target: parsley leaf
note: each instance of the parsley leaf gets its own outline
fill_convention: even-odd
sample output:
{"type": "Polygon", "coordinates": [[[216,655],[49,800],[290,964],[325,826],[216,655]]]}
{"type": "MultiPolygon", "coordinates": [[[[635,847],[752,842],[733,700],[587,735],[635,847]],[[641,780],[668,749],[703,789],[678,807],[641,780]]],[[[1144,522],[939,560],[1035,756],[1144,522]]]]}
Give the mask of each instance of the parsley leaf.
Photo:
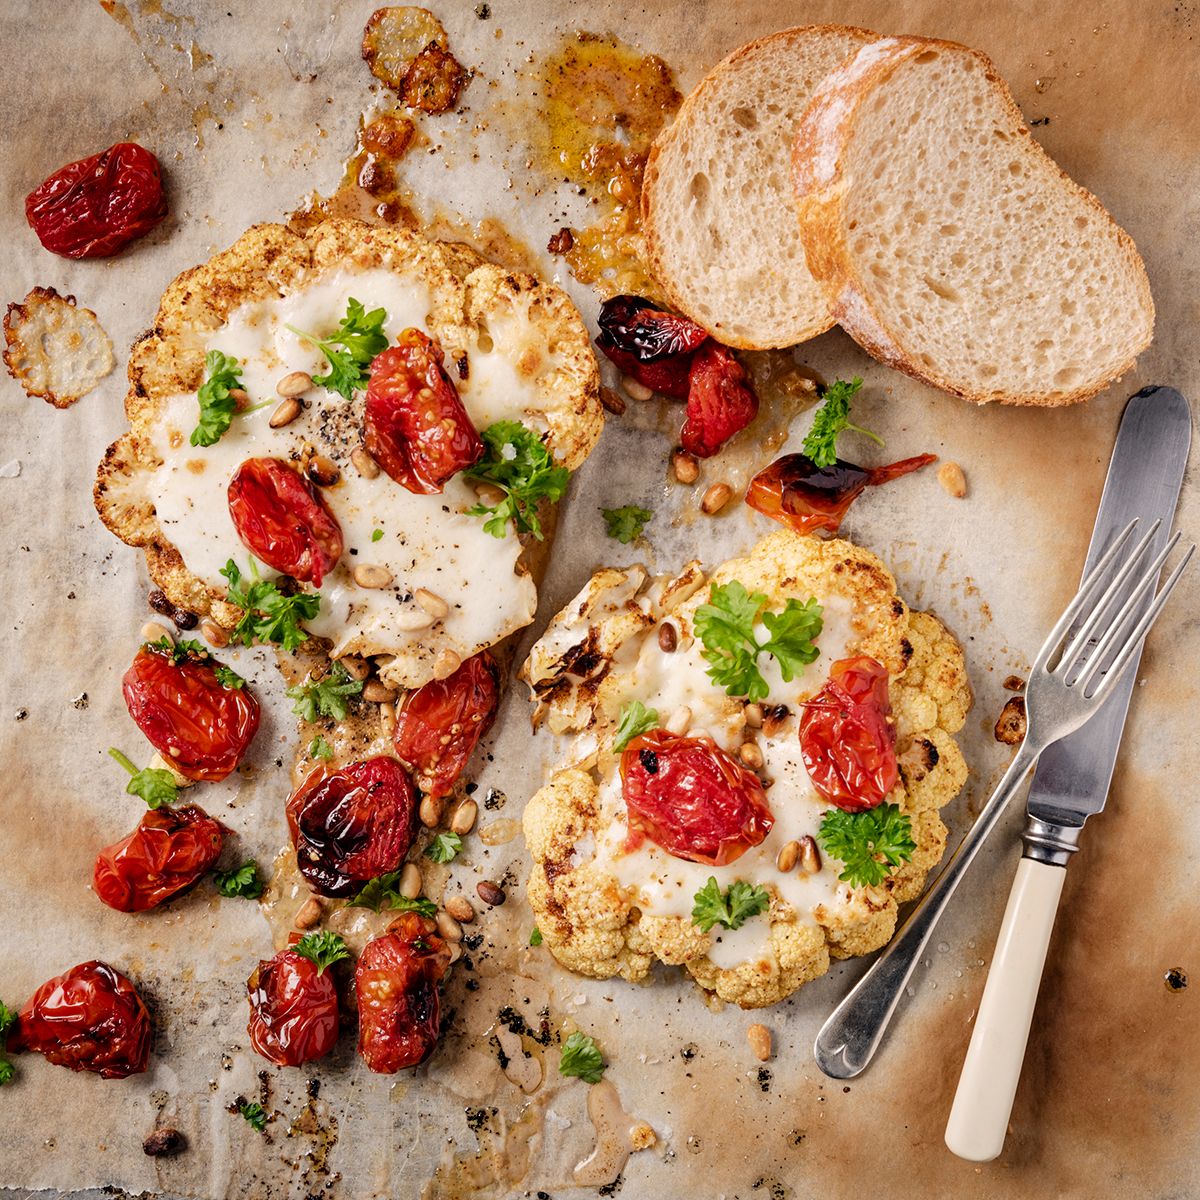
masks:
{"type": "Polygon", "coordinates": [[[362,693],[364,681],[353,679],[339,661],[335,661],[328,675],[316,680],[308,679],[303,683],[287,689],[286,695],[295,701],[292,711],[306,721],[313,722],[320,717],[329,717],[338,721],[344,720],[347,714],[345,698],[362,693]]]}
{"type": "Polygon", "coordinates": [[[230,391],[241,386],[241,369],[238,359],[215,349],[207,351],[205,358],[205,378],[197,394],[200,411],[199,422],[189,438],[191,446],[213,446],[228,431],[237,410],[236,402],[230,395],[230,391]]]}
{"type": "Polygon", "coordinates": [[[327,761],[333,758],[333,750],[326,740],[323,735],[319,734],[310,742],[308,749],[308,754],[310,758],[327,761]]]}
{"type": "Polygon", "coordinates": [[[651,510],[632,505],[611,509],[600,509],[606,524],[606,535],[628,545],[640,536],[646,523],[654,516],[651,510]]]}
{"type": "Polygon", "coordinates": [[[765,888],[742,881],[734,882],[726,892],[722,894],[715,876],[710,876],[706,884],[695,895],[691,922],[707,933],[716,923],[731,929],[738,929],[748,919],[769,909],[770,897],[765,888]]]}
{"type": "Polygon", "coordinates": [[[477,505],[468,510],[470,515],[489,516],[484,526],[485,532],[501,539],[507,535],[509,520],[513,521],[518,533],[530,533],[538,540],[544,539],[536,509],[543,498],[556,502],[565,492],[570,473],[565,467],[557,466],[539,437],[519,422],[509,420],[495,423],[480,434],[486,448],[483,458],[465,472],[466,477],[490,483],[506,494],[496,506],[477,505]]]}
{"type": "Polygon", "coordinates": [[[143,643],[143,649],[162,654],[170,659],[175,666],[187,662],[190,658],[205,659],[210,657],[208,649],[200,643],[194,640],[182,640],[177,643],[168,635],[164,635],[155,641],[143,643]]]}
{"type": "Polygon", "coordinates": [[[217,681],[225,688],[235,690],[244,688],[245,680],[231,668],[222,664],[217,664],[214,671],[217,681]]]}
{"type": "Polygon", "coordinates": [[[287,650],[295,650],[307,640],[308,634],[300,625],[301,620],[310,620],[317,615],[320,605],[320,594],[299,592],[292,595],[284,595],[274,581],[260,579],[254,559],[250,561],[251,581],[244,587],[241,572],[231,558],[220,572],[229,582],[227,602],[243,609],[243,615],[230,635],[231,640],[248,646],[258,642],[275,642],[287,650]]]}
{"type": "Polygon", "coordinates": [[[8,1034],[11,1028],[16,1024],[18,1014],[0,1002],[0,1087],[9,1082],[14,1077],[14,1068],[5,1053],[5,1048],[8,1034]]]}
{"type": "Polygon", "coordinates": [[[144,800],[150,809],[154,809],[174,803],[178,796],[178,785],[173,774],[165,768],[146,768],[139,770],[129,758],[116,748],[110,748],[108,752],[128,773],[131,777],[126,786],[127,794],[134,795],[144,800]]]}
{"type": "Polygon", "coordinates": [[[562,1045],[558,1069],[561,1075],[580,1078],[591,1085],[600,1082],[605,1066],[601,1052],[595,1040],[590,1036],[577,1031],[570,1035],[562,1045]]]}
{"type": "Polygon", "coordinates": [[[248,1102],[243,1099],[238,1102],[238,1111],[250,1126],[258,1132],[264,1132],[267,1119],[266,1111],[260,1104],[248,1102]]]}
{"type": "Polygon", "coordinates": [[[910,859],[916,848],[909,816],[901,813],[897,804],[887,803],[865,811],[851,812],[831,808],[824,814],[818,834],[821,846],[829,856],[842,862],[845,868],[838,878],[854,887],[879,885],[889,875],[890,869],[910,859]]]}
{"type": "Polygon", "coordinates": [[[371,541],[375,543],[381,540],[384,535],[384,530],[377,528],[371,532],[371,541]]]}
{"type": "Polygon", "coordinates": [[[378,913],[385,908],[404,911],[415,911],[426,917],[436,918],[437,906],[425,897],[409,898],[399,895],[398,888],[401,871],[397,870],[373,878],[366,883],[359,893],[346,901],[347,906],[368,908],[378,913]]]}
{"type": "Polygon", "coordinates": [[[543,936],[539,928],[535,926],[532,931],[529,938],[529,946],[536,947],[542,945],[543,941],[543,936]]]}
{"type": "Polygon", "coordinates": [[[262,895],[264,885],[258,874],[257,864],[252,860],[248,860],[239,867],[230,871],[214,873],[218,893],[224,897],[235,898],[256,899],[262,895]]]}
{"type": "Polygon", "coordinates": [[[443,864],[451,861],[462,851],[463,845],[461,836],[451,831],[438,833],[424,851],[425,856],[429,857],[432,861],[443,864]]]}
{"type": "Polygon", "coordinates": [[[694,628],[704,647],[702,657],[710,664],[706,673],[731,696],[744,696],[753,702],[768,698],[769,688],[757,665],[759,654],[769,652],[778,662],[783,679],[790,682],[799,667],[814,662],[820,652],[814,644],[822,629],[822,608],[813,598],[804,603],[789,598],[781,614],[765,613],[761,620],[770,637],[760,644],[754,632],[759,613],[769,601],[760,591],[750,594],[738,580],[711,587],[709,602],[699,607],[694,614],[694,628]]]}
{"type": "Polygon", "coordinates": [[[341,936],[327,930],[307,934],[291,947],[294,951],[317,965],[320,975],[329,967],[339,961],[350,957],[350,952],[341,936]]]}
{"type": "Polygon", "coordinates": [[[657,728],[660,722],[659,714],[656,710],[647,708],[638,699],[622,706],[619,722],[613,743],[614,752],[623,751],[631,740],[652,729],[657,728]]]}
{"type": "Polygon", "coordinates": [[[856,376],[851,382],[837,380],[825,390],[823,406],[816,413],[810,430],[803,443],[803,452],[819,469],[833,465],[837,461],[836,442],[842,432],[849,430],[860,433],[883,445],[883,440],[872,432],[849,422],[850,399],[860,390],[863,380],[856,376]]]}
{"type": "Polygon", "coordinates": [[[353,400],[355,391],[366,387],[371,361],[388,346],[388,339],[382,328],[387,315],[385,309],[379,308],[366,312],[363,304],[354,298],[349,298],[346,317],[341,320],[336,331],[323,339],[289,325],[285,327],[321,351],[331,366],[327,375],[313,376],[313,382],[341,395],[348,400],[353,400]]]}

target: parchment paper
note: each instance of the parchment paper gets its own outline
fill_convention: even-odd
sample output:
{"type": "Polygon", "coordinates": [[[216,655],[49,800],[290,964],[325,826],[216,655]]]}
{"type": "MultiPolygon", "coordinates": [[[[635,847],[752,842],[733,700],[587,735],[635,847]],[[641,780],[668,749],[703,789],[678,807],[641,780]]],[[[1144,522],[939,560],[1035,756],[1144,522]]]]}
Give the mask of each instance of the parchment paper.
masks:
{"type": "MultiPolygon", "coordinates": [[[[632,1155],[618,1186],[626,1197],[1094,1196],[1183,1197],[1200,1193],[1200,983],[1172,996],[1162,973],[1180,966],[1200,981],[1195,729],[1199,575],[1184,584],[1148,647],[1108,811],[1092,825],[1070,870],[1007,1148],[998,1162],[977,1167],[951,1157],[941,1135],[1017,854],[1015,809],[965,883],[874,1067],[849,1087],[822,1078],[810,1059],[814,1031],[865,964],[845,964],[767,1013],[711,1012],[678,976],[662,974],[647,988],[577,980],[525,945],[531,923],[521,889],[527,866],[519,837],[489,847],[473,837],[455,875],[510,880],[510,902],[477,924],[485,939],[449,986],[450,1032],[426,1068],[392,1079],[368,1074],[346,1035],[333,1056],[310,1071],[272,1070],[246,1050],[244,980],[270,941],[255,904],[217,899],[208,885],[161,911],[130,918],[105,909],[88,890],[95,849],[125,834],[138,817],[106,747],[144,748],[120,701],[119,681],[147,615],[142,557],[103,531],[90,504],[94,464],[122,428],[123,356],[173,275],[229,243],[252,221],[280,219],[313,190],[332,191],[373,90],[357,46],[371,3],[132,2],[0,5],[6,154],[0,171],[1,299],[19,300],[33,284],[53,285],[96,311],[115,342],[120,368],[71,411],[59,412],[0,383],[1,461],[21,464],[0,478],[4,531],[0,730],[4,814],[0,835],[0,999],[17,1006],[47,977],[94,956],[127,970],[153,1005],[158,1038],[148,1074],[119,1084],[69,1073],[27,1054],[0,1098],[0,1183],[20,1189],[101,1187],[208,1197],[569,1195],[573,1168],[596,1145],[583,1083],[556,1078],[557,1051],[543,1055],[547,1083],[527,1095],[501,1073],[489,1031],[502,1007],[574,1021],[601,1042],[622,1104],[657,1131],[658,1147],[632,1155]],[[22,196],[58,165],[130,137],[156,150],[168,173],[172,215],[156,232],[113,260],[75,264],[43,252],[23,223],[22,196]],[[190,1149],[176,1159],[150,1160],[140,1147],[157,1120],[185,1132],[190,1149]],[[263,1138],[226,1109],[239,1094],[263,1101],[273,1117],[263,1138]],[[751,1056],[744,1030],[757,1019],[772,1028],[777,1054],[763,1071],[751,1056]]],[[[435,3],[459,59],[478,70],[459,113],[430,124],[443,135],[409,178],[434,207],[501,220],[536,249],[577,210],[567,192],[526,165],[533,109],[512,104],[522,74],[570,28],[613,33],[671,63],[685,92],[723,53],[753,36],[796,23],[835,21],[967,41],[993,56],[1046,148],[1130,230],[1146,259],[1159,312],[1155,342],[1132,375],[1089,404],[1064,411],[976,410],[876,366],[837,331],[800,348],[796,359],[826,376],[863,374],[862,422],[884,433],[892,457],[932,450],[964,465],[971,493],[955,502],[926,473],[864,497],[845,529],[890,562],[910,603],[934,608],[965,642],[977,701],[963,738],[973,778],[946,818],[959,837],[1007,758],[990,736],[1008,673],[1020,674],[1077,580],[1122,400],[1145,383],[1172,383],[1195,401],[1199,237],[1197,5],[1171,1],[1083,6],[1070,0],[759,3],[559,4],[494,0],[484,21],[471,3],[435,3]]],[[[741,508],[717,520],[695,519],[696,494],[666,485],[663,466],[679,411],[631,405],[572,485],[539,611],[540,627],[600,563],[645,559],[662,571],[697,553],[714,564],[768,531],[768,523],[741,508]],[[653,507],[652,554],[604,539],[597,508],[629,502],[653,507]]],[[[235,657],[272,704],[254,749],[254,777],[206,791],[204,802],[263,864],[285,843],[283,812],[293,728],[271,658],[258,651],[235,657]]],[[[478,781],[497,792],[482,824],[503,839],[556,754],[548,734],[530,740],[525,689],[512,686],[478,781]]],[[[1179,523],[1194,535],[1200,526],[1196,490],[1186,485],[1179,523]]],[[[589,320],[598,306],[588,288],[572,288],[589,320]]]]}

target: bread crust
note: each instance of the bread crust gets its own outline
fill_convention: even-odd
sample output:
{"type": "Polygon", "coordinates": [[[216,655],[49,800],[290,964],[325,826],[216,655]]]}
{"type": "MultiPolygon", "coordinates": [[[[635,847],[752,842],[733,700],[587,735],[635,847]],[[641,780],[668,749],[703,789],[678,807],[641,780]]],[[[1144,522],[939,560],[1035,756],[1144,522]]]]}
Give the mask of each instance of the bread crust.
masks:
{"type": "Polygon", "coordinates": [[[935,388],[976,403],[992,402],[1031,406],[1062,406],[1085,400],[1103,390],[1135,365],[1136,357],[1151,341],[1154,307],[1146,271],[1132,238],[1118,225],[1096,197],[1073,180],[1047,155],[1030,131],[1008,87],[990,59],[982,52],[945,40],[905,36],[882,39],[863,48],[824,79],[798,126],[793,148],[792,167],[798,221],[810,273],[827,288],[834,318],[865,350],[881,362],[935,388]],[[1116,231],[1121,253],[1131,267],[1150,321],[1150,330],[1124,364],[1072,390],[997,394],[962,386],[905,352],[896,329],[890,328],[872,304],[870,290],[854,262],[845,226],[843,162],[861,113],[873,90],[895,73],[902,64],[932,49],[966,53],[978,61],[1028,153],[1047,161],[1063,185],[1116,231]]]}
{"type": "Polygon", "coordinates": [[[746,58],[777,46],[782,49],[798,35],[841,34],[859,37],[867,44],[881,35],[860,27],[831,24],[793,27],[760,37],[735,49],[711,69],[683,101],[672,123],[661,131],[650,149],[645,168],[641,196],[641,219],[645,245],[646,267],[672,306],[700,324],[721,343],[738,349],[755,350],[789,347],[811,339],[830,329],[836,322],[831,311],[816,320],[797,326],[779,338],[756,340],[737,335],[718,322],[706,321],[703,316],[690,310],[689,302],[676,285],[667,266],[662,241],[657,232],[658,207],[654,198],[662,175],[662,157],[680,136],[694,109],[746,58]]]}

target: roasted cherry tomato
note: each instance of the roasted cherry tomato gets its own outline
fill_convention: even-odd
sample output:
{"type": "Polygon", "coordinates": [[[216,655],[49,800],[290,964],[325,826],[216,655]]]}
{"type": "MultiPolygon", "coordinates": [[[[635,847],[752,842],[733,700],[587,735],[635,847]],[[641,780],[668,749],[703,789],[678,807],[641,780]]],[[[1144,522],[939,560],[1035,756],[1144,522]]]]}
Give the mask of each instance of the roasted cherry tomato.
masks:
{"type": "Polygon", "coordinates": [[[98,897],[110,907],[123,912],[141,912],[156,906],[193,886],[215,863],[221,854],[224,832],[222,826],[197,806],[167,807],[147,811],[132,834],[121,841],[102,850],[97,857],[94,872],[94,889],[98,897]]]}
{"type": "Polygon", "coordinates": [[[296,1066],[323,1056],[333,1048],[338,1036],[339,1008],[336,984],[330,968],[321,966],[290,947],[281,951],[269,960],[260,961],[247,983],[250,1014],[247,1033],[256,1052],[279,1066],[296,1066]]]}
{"type": "Polygon", "coordinates": [[[439,1036],[440,1020],[438,985],[449,967],[450,953],[446,943],[436,932],[436,923],[415,913],[405,913],[396,921],[394,931],[369,942],[356,962],[355,983],[359,1021],[359,1053],[373,1072],[390,1073],[422,1063],[432,1052],[439,1036]]]}
{"type": "Polygon", "coordinates": [[[783,456],[753,477],[745,497],[747,505],[800,533],[806,534],[821,530],[836,533],[853,501],[869,486],[876,486],[925,467],[936,460],[936,455],[925,454],[876,468],[865,468],[839,459],[829,467],[819,468],[805,455],[797,453],[783,456]]]}
{"type": "Polygon", "coordinates": [[[231,518],[241,540],[254,556],[275,570],[320,588],[323,578],[339,560],[343,551],[343,531],[316,487],[282,460],[261,456],[244,461],[229,482],[227,495],[231,518]]]}
{"type": "Polygon", "coordinates": [[[699,457],[709,457],[716,453],[727,440],[750,423],[758,412],[758,399],[746,381],[746,373],[731,351],[710,340],[695,353],[690,370],[686,417],[680,436],[682,448],[699,457]]]}
{"type": "Polygon", "coordinates": [[[818,694],[804,705],[799,727],[800,752],[813,785],[824,798],[837,807],[850,812],[872,809],[882,802],[896,784],[898,775],[894,731],[889,719],[888,672],[882,664],[866,655],[836,661],[831,667],[829,680],[818,694]]]}
{"type": "Polygon", "coordinates": [[[411,844],[416,805],[414,788],[405,769],[394,759],[382,756],[354,762],[336,770],[324,766],[313,771],[287,801],[287,816],[300,872],[315,891],[324,896],[352,896],[370,879],[400,867],[411,844]]]}
{"type": "Polygon", "coordinates": [[[139,651],[123,679],[123,693],[129,713],[148,740],[180,774],[197,781],[219,781],[234,771],[258,729],[260,715],[259,704],[247,687],[224,686],[217,677],[215,663],[208,654],[147,644],[139,651]]]}
{"type": "Polygon", "coordinates": [[[621,770],[631,849],[646,836],[674,857],[715,866],[728,865],[766,837],[774,823],[760,779],[708,738],[685,737],[658,728],[633,739],[622,753],[621,770]]]}
{"type": "Polygon", "coordinates": [[[694,351],[707,340],[707,331],[687,318],[656,308],[645,298],[629,295],[620,295],[603,302],[598,321],[601,331],[595,343],[621,371],[656,392],[681,399],[688,395],[688,379],[694,351]]]}
{"type": "Polygon", "coordinates": [[[410,693],[397,717],[394,739],[396,754],[414,772],[419,790],[437,799],[448,795],[462,772],[476,745],[493,721],[499,697],[499,670],[491,654],[485,651],[467,660],[447,678],[433,681],[410,693]]]}
{"type": "Polygon", "coordinates": [[[25,199],[26,217],[45,249],[75,259],[110,256],[154,227],[167,215],[159,162],[151,152],[134,143],[119,143],[96,155],[63,166],[31,191],[25,199]]]}
{"type": "Polygon", "coordinates": [[[364,446],[389,476],[413,493],[424,494],[440,493],[448,479],[478,461],[485,449],[442,363],[443,350],[421,331],[411,327],[400,334],[394,347],[384,351],[372,361],[364,419],[364,446]]]}
{"type": "Polygon", "coordinates": [[[43,1054],[50,1062],[79,1071],[91,1071],[105,1078],[123,1078],[146,1070],[151,1039],[151,1024],[145,1004],[128,978],[103,962],[89,960],[44,983],[22,1009],[8,1043],[11,1050],[27,1050],[43,1054]]]}

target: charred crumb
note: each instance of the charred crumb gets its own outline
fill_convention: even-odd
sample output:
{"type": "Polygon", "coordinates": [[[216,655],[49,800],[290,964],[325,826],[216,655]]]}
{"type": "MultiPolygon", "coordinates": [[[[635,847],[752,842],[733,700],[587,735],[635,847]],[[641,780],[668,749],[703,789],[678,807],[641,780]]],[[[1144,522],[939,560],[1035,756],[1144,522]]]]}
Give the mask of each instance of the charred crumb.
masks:
{"type": "MultiPolygon", "coordinates": [[[[478,19],[483,20],[488,20],[491,16],[491,9],[489,3],[480,3],[475,6],[475,14],[478,19]]],[[[541,1200],[543,1193],[538,1193],[539,1200],[541,1200]]]]}
{"type": "Polygon", "coordinates": [[[756,1078],[761,1091],[767,1094],[770,1090],[773,1076],[770,1070],[765,1067],[759,1067],[756,1073],[756,1078]]]}
{"type": "Polygon", "coordinates": [[[29,714],[26,708],[23,707],[16,710],[15,716],[15,720],[19,722],[27,719],[29,714]]]}
{"type": "Polygon", "coordinates": [[[306,1092],[310,1100],[317,1100],[319,1096],[321,1087],[321,1079],[313,1077],[309,1079],[306,1084],[306,1092]]]}
{"type": "Polygon", "coordinates": [[[478,783],[471,781],[464,785],[464,793],[469,796],[474,794],[478,789],[478,783]]]}
{"type": "Polygon", "coordinates": [[[1031,120],[1029,123],[1030,127],[1034,127],[1047,125],[1051,122],[1049,116],[1044,116],[1031,120]]]}
{"type": "Polygon", "coordinates": [[[752,1190],[766,1190],[771,1200],[786,1200],[787,1194],[787,1189],[780,1181],[760,1176],[752,1185],[752,1190]]]}
{"type": "Polygon", "coordinates": [[[1189,981],[1187,974],[1182,968],[1172,967],[1164,974],[1164,983],[1169,992],[1178,993],[1187,988],[1189,981]]]}
{"type": "Polygon", "coordinates": [[[504,792],[492,787],[489,787],[484,799],[483,805],[486,810],[495,811],[503,808],[507,801],[507,797],[504,792]]]}
{"type": "Polygon", "coordinates": [[[1013,692],[1019,692],[1024,690],[1026,681],[1019,676],[1011,673],[1003,682],[1002,687],[1006,690],[1013,692]]]}
{"type": "Polygon", "coordinates": [[[692,1062],[698,1053],[698,1047],[693,1043],[686,1043],[680,1050],[680,1057],[686,1062],[692,1062]]]}
{"type": "Polygon", "coordinates": [[[89,698],[87,692],[82,692],[76,697],[72,699],[71,703],[73,708],[77,710],[86,710],[89,705],[89,698]]]}
{"type": "Polygon", "coordinates": [[[143,1150],[146,1155],[153,1157],[169,1157],[180,1153],[187,1148],[187,1140],[180,1131],[172,1127],[163,1127],[153,1131],[143,1142],[143,1150]]]}
{"type": "Polygon", "coordinates": [[[615,1180],[608,1184],[601,1186],[598,1190],[598,1196],[605,1197],[616,1195],[623,1188],[623,1176],[619,1176],[615,1180]]]}
{"type": "Polygon", "coordinates": [[[562,254],[572,249],[574,244],[573,231],[568,227],[562,227],[548,239],[547,250],[549,254],[562,254]]]}
{"type": "Polygon", "coordinates": [[[483,945],[484,936],[482,933],[476,933],[463,936],[462,944],[467,950],[476,951],[483,945]]]}
{"type": "Polygon", "coordinates": [[[799,1130],[792,1130],[788,1136],[788,1140],[792,1145],[797,1147],[802,1144],[806,1136],[804,1132],[799,1130]]]}
{"type": "Polygon", "coordinates": [[[471,978],[465,982],[465,989],[469,992],[475,992],[479,990],[480,986],[479,979],[471,978]]]}
{"type": "Polygon", "coordinates": [[[494,1107],[468,1107],[464,1110],[468,1127],[474,1132],[478,1133],[484,1129],[490,1127],[490,1122],[496,1115],[498,1110],[494,1107]]]}
{"type": "Polygon", "coordinates": [[[995,739],[1004,744],[1014,746],[1022,742],[1025,736],[1027,725],[1025,700],[1023,696],[1017,694],[1007,701],[996,722],[994,732],[995,739]]]}

